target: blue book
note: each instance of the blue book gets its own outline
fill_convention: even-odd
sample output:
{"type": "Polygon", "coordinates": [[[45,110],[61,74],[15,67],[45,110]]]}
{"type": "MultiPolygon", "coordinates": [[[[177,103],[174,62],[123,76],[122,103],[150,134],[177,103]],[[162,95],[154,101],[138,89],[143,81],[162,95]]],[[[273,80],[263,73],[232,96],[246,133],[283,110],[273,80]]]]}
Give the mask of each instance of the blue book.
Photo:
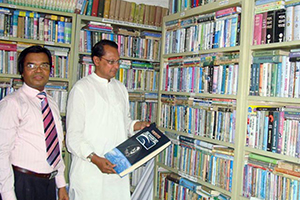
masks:
{"type": "Polygon", "coordinates": [[[264,199],[265,199],[266,195],[265,196],[266,192],[266,186],[265,188],[266,184],[267,177],[266,179],[267,173],[265,170],[261,170],[261,182],[260,197],[264,199]]]}
{"type": "Polygon", "coordinates": [[[238,15],[235,15],[235,16],[231,18],[231,30],[230,43],[230,47],[232,47],[236,46],[237,29],[238,17],[238,15]]]}
{"type": "Polygon", "coordinates": [[[268,131],[269,117],[267,116],[265,116],[264,123],[265,121],[264,130],[264,134],[263,141],[262,150],[267,151],[268,136],[268,131]]]}
{"type": "Polygon", "coordinates": [[[228,66],[226,65],[221,65],[223,66],[223,70],[222,81],[221,94],[225,94],[225,90],[226,80],[226,74],[228,71],[228,66]]]}
{"type": "Polygon", "coordinates": [[[167,136],[165,135],[157,128],[155,123],[153,123],[148,127],[146,127],[110,151],[103,156],[111,162],[111,163],[116,165],[114,168],[117,173],[121,177],[126,175],[142,165],[148,161],[169,146],[171,142],[167,136]]]}
{"type": "Polygon", "coordinates": [[[221,31],[220,28],[221,30],[221,22],[220,20],[216,20],[216,27],[215,31],[214,38],[213,48],[219,48],[219,44],[221,31]]]}
{"type": "Polygon", "coordinates": [[[200,67],[199,72],[199,77],[200,81],[199,79],[199,85],[198,90],[199,88],[199,93],[203,93],[203,85],[202,87],[203,81],[203,67],[200,67]]]}
{"type": "Polygon", "coordinates": [[[86,34],[87,48],[87,52],[90,53],[91,53],[92,46],[91,42],[92,40],[91,36],[92,37],[91,31],[86,30],[86,34]]]}
{"type": "Polygon", "coordinates": [[[199,185],[200,184],[191,181],[185,178],[180,178],[179,182],[179,186],[180,185],[186,188],[187,188],[192,191],[196,192],[196,190],[199,185]]]}
{"type": "Polygon", "coordinates": [[[279,0],[258,0],[256,1],[255,2],[255,6],[266,4],[271,2],[275,2],[279,0]]]}
{"type": "Polygon", "coordinates": [[[64,40],[65,36],[64,32],[65,26],[65,22],[63,21],[58,21],[57,24],[57,28],[58,26],[57,31],[57,42],[60,43],[65,43],[65,38],[64,40]]]}

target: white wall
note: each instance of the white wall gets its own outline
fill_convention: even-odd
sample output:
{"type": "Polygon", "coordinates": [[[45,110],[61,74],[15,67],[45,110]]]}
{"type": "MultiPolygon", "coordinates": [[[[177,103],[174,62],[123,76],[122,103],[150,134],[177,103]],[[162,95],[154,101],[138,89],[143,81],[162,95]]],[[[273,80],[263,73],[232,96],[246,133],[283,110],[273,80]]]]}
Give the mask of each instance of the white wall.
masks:
{"type": "Polygon", "coordinates": [[[139,4],[142,3],[149,5],[153,5],[160,6],[167,8],[168,8],[168,2],[170,1],[166,0],[127,0],[125,1],[135,2],[139,4]]]}

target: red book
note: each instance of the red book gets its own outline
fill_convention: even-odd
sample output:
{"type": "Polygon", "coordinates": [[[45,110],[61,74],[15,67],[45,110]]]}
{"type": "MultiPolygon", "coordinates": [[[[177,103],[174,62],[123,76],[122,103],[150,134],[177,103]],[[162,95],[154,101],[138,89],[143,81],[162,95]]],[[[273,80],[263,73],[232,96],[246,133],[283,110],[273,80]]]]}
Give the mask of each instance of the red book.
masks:
{"type": "Polygon", "coordinates": [[[262,27],[262,23],[263,15],[261,12],[260,14],[256,14],[254,18],[254,26],[253,41],[253,45],[260,45],[261,43],[262,27]]]}
{"type": "Polygon", "coordinates": [[[11,51],[17,51],[17,44],[2,43],[0,43],[0,50],[11,51]]]}
{"type": "Polygon", "coordinates": [[[98,15],[98,8],[99,0],[93,0],[92,11],[92,12],[91,16],[95,16],[96,18],[98,15]]]}

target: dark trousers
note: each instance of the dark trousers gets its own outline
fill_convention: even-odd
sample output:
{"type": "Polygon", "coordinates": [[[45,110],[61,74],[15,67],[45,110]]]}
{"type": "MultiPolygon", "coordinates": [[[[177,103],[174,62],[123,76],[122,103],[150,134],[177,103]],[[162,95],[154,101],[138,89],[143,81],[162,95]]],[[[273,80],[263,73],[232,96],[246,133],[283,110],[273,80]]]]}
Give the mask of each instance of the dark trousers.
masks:
{"type": "Polygon", "coordinates": [[[18,200],[56,200],[56,193],[55,178],[51,179],[51,180],[44,178],[37,177],[32,175],[25,174],[17,171],[14,171],[15,181],[15,192],[18,200]]]}

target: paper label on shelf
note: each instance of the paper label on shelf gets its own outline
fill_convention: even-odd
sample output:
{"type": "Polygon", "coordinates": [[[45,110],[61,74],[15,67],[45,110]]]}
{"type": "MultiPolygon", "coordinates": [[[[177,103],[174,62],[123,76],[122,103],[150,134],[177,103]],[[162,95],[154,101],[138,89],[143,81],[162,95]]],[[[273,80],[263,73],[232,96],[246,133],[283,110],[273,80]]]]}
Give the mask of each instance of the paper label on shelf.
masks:
{"type": "Polygon", "coordinates": [[[219,4],[220,6],[225,5],[227,5],[229,2],[229,0],[223,0],[225,1],[220,1],[219,4]]]}
{"type": "Polygon", "coordinates": [[[50,41],[45,41],[45,44],[54,45],[54,42],[50,41]]]}
{"type": "Polygon", "coordinates": [[[16,5],[14,5],[10,4],[9,7],[12,8],[16,8],[16,5]]]}
{"type": "Polygon", "coordinates": [[[180,15],[180,17],[184,17],[185,16],[185,12],[181,12],[180,15]]]}

